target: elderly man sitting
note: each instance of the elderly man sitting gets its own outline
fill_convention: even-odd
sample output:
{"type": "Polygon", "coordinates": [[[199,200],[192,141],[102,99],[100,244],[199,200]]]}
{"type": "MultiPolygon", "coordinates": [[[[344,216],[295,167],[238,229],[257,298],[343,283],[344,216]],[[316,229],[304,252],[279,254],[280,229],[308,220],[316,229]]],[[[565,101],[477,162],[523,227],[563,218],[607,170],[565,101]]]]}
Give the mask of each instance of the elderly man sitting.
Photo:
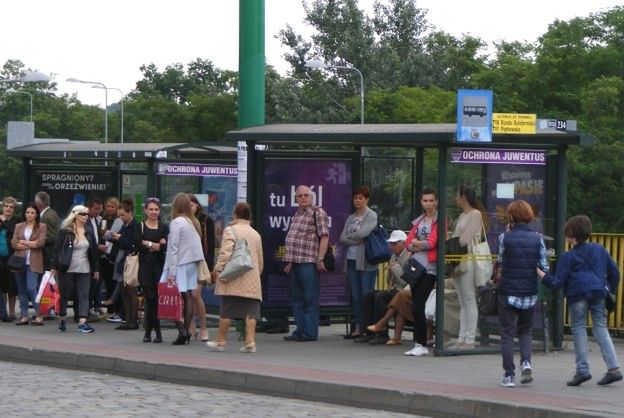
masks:
{"type": "MultiPolygon", "coordinates": [[[[406,234],[400,230],[394,230],[387,241],[392,251],[391,259],[389,260],[387,278],[388,290],[376,291],[371,292],[364,296],[362,303],[362,323],[360,329],[365,331],[369,325],[372,325],[382,318],[387,309],[387,305],[397,293],[405,287],[407,283],[401,279],[403,272],[403,266],[411,254],[406,249],[405,242],[407,238],[406,234]]],[[[379,333],[366,332],[353,341],[361,343],[367,342],[374,345],[379,344],[384,344],[389,340],[387,330],[379,333]]]]}

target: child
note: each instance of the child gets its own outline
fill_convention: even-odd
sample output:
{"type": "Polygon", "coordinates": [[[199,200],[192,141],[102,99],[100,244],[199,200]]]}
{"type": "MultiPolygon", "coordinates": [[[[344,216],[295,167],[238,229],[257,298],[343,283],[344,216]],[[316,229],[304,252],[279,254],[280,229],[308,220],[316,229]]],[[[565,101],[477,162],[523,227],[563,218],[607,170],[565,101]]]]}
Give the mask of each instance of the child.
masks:
{"type": "Polygon", "coordinates": [[[607,328],[607,313],[605,307],[605,297],[609,289],[615,293],[619,279],[619,271],[614,261],[601,245],[593,243],[585,243],[592,231],[591,222],[587,216],[580,215],[569,219],[564,228],[564,233],[568,242],[572,245],[572,249],[561,257],[554,275],[537,269],[538,276],[548,286],[554,288],[563,287],[568,302],[576,357],[576,372],[572,380],[567,382],[567,386],[576,386],[591,379],[588,360],[587,333],[586,328],[588,311],[591,311],[593,335],[599,345],[608,370],[597,385],[606,385],[623,379],[616,356],[615,349],[607,328]]]}

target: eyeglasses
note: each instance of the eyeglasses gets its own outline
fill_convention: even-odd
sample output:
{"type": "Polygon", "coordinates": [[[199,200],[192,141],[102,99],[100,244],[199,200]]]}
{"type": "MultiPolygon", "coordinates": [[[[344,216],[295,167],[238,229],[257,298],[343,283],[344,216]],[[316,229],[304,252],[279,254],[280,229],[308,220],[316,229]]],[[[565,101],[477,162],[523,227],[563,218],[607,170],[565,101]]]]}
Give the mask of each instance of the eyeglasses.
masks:
{"type": "Polygon", "coordinates": [[[297,194],[296,197],[299,198],[304,197],[308,197],[311,195],[308,193],[304,194],[297,194]]]}

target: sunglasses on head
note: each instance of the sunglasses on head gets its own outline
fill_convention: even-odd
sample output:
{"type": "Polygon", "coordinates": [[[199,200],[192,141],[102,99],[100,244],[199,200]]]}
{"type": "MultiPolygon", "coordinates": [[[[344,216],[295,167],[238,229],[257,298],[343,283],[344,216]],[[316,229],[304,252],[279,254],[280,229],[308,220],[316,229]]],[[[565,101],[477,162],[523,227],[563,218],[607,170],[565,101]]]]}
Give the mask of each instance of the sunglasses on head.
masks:
{"type": "Polygon", "coordinates": [[[160,202],[159,198],[154,197],[150,197],[145,200],[146,204],[153,203],[159,204],[160,202]]]}

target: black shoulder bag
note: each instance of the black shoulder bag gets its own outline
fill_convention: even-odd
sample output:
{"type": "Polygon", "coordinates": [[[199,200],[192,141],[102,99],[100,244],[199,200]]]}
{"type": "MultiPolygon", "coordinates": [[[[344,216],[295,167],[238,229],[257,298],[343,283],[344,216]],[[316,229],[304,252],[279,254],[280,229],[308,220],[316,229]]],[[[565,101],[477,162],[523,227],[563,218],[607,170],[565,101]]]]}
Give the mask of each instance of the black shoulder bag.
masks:
{"type": "MultiPolygon", "coordinates": [[[[328,243],[327,250],[324,257],[323,261],[325,268],[329,271],[335,271],[335,258],[333,252],[332,247],[330,243],[328,243]]],[[[320,241],[321,236],[318,236],[317,210],[318,209],[314,207],[313,212],[315,227],[315,232],[320,241]]]]}

